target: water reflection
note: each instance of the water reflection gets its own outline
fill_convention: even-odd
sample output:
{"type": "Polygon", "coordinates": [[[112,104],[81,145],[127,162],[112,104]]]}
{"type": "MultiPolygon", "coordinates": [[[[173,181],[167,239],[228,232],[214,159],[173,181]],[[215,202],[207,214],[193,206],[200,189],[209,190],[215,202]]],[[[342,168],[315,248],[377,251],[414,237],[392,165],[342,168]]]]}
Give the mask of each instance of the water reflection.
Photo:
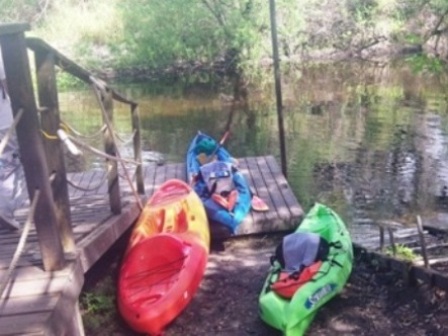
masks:
{"type": "MultiPolygon", "coordinates": [[[[376,219],[394,219],[403,222],[415,222],[415,215],[429,213],[448,204],[447,123],[447,98],[444,78],[431,75],[416,75],[404,66],[373,66],[369,64],[318,65],[295,71],[295,76],[285,77],[284,89],[285,125],[289,182],[302,205],[307,210],[315,200],[333,206],[351,224],[367,225],[376,219]]],[[[170,88],[166,91],[140,84],[121,90],[140,104],[144,151],[161,154],[167,162],[178,162],[184,160],[186,147],[199,129],[220,139],[224,132],[231,106],[222,99],[222,92],[204,89],[186,92],[181,88],[170,88]]],[[[237,106],[227,147],[236,156],[275,155],[280,163],[276,112],[273,89],[268,85],[264,87],[251,88],[248,105],[237,106]]],[[[88,135],[101,127],[101,117],[93,96],[85,92],[62,94],[60,98],[63,119],[88,135]]],[[[131,133],[128,107],[117,104],[115,122],[120,133],[124,135],[131,133]]],[[[90,157],[87,162],[98,165],[102,161],[90,157]]],[[[92,140],[92,144],[101,147],[101,140],[92,140]]]]}

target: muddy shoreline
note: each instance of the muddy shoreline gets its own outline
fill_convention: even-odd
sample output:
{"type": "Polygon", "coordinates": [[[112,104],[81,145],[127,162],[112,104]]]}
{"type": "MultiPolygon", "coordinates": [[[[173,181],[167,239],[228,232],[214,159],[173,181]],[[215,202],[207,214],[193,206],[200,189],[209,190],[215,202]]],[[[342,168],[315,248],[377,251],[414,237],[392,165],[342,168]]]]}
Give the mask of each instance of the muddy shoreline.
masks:
{"type": "MultiPolygon", "coordinates": [[[[385,269],[380,265],[357,255],[353,271],[347,284],[342,293],[334,298],[320,310],[308,331],[308,335],[354,335],[445,335],[448,331],[448,304],[446,300],[446,292],[420,283],[410,286],[404,283],[400,273],[389,269],[385,269]]],[[[259,237],[231,239],[220,245],[214,246],[210,255],[205,276],[197,293],[187,308],[166,330],[165,336],[189,335],[202,336],[210,335],[241,336],[247,335],[266,336],[278,336],[282,334],[268,326],[258,317],[258,296],[269,268],[269,257],[282,235],[267,235],[259,237]]],[[[82,306],[86,334],[91,336],[114,335],[141,335],[128,328],[119,315],[115,305],[115,292],[116,280],[126,237],[123,237],[97,264],[87,275],[83,293],[93,293],[110,297],[113,304],[106,309],[88,314],[82,306]],[[94,326],[92,320],[96,321],[94,326]]]]}

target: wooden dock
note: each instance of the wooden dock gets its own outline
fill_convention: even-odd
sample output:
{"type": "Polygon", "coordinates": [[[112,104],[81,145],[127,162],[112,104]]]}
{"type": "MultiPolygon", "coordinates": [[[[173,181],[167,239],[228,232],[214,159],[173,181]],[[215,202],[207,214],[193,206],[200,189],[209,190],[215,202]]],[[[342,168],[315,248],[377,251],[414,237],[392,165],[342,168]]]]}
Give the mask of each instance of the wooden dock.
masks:
{"type": "MultiPolygon", "coordinates": [[[[73,187],[69,187],[72,223],[77,249],[77,256],[73,256],[64,269],[56,272],[44,272],[38,242],[36,231],[32,230],[28,238],[26,247],[0,301],[0,335],[65,335],[70,336],[83,335],[82,322],[77,302],[84,280],[84,275],[127,229],[131,227],[140,213],[137,203],[124,179],[120,179],[120,186],[122,197],[122,213],[114,216],[110,210],[104,171],[99,170],[81,173],[69,174],[68,178],[75,184],[86,189],[96,185],[100,181],[105,180],[99,187],[91,191],[82,191],[73,187]]],[[[303,211],[273,156],[239,158],[240,167],[253,189],[269,205],[270,211],[262,213],[251,212],[239,227],[236,234],[242,235],[292,230],[303,217],[303,211]]],[[[149,198],[163,182],[171,178],[186,179],[185,164],[172,164],[158,165],[154,163],[144,164],[145,194],[142,199],[149,198]]],[[[0,233],[0,279],[5,274],[19,240],[20,233],[1,228],[0,233]]],[[[16,218],[20,223],[24,222],[28,211],[26,207],[16,211],[16,218]]]]}

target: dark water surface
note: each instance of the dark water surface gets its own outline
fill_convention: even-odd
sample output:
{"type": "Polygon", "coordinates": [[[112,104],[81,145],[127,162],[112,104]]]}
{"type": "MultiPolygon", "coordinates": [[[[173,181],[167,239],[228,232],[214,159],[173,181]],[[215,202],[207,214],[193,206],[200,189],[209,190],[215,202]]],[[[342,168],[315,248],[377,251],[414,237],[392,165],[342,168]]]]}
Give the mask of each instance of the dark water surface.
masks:
{"type": "MultiPolygon", "coordinates": [[[[367,227],[376,219],[391,219],[410,224],[415,223],[416,214],[426,215],[443,210],[448,202],[448,149],[447,145],[448,117],[447,81],[442,75],[415,74],[406,66],[377,65],[353,63],[310,67],[284,79],[283,94],[288,170],[288,179],[299,201],[307,211],[315,200],[325,203],[338,211],[351,227],[367,227]]],[[[187,90],[174,86],[161,89],[151,85],[140,84],[120,86],[118,90],[140,103],[144,151],[161,153],[169,163],[184,161],[187,146],[197,131],[201,130],[217,138],[223,135],[231,108],[226,92],[211,90],[206,86],[187,90]]],[[[245,156],[274,155],[281,164],[275,98],[272,85],[259,83],[259,87],[250,89],[247,106],[240,103],[235,110],[230,136],[225,145],[235,157],[245,156]]],[[[93,94],[84,91],[60,94],[60,101],[64,120],[84,134],[93,134],[101,128],[101,116],[93,94]]],[[[123,138],[128,138],[131,132],[128,106],[116,104],[115,125],[123,138]]],[[[102,166],[101,160],[87,157],[87,167],[102,166]]],[[[99,139],[88,140],[101,148],[99,139]]]]}

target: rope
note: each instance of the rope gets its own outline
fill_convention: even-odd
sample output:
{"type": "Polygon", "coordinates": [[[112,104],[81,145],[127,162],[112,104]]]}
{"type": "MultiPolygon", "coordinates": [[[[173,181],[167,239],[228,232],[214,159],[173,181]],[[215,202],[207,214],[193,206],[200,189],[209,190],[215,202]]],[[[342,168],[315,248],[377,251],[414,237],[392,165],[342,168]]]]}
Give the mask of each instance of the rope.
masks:
{"type": "Polygon", "coordinates": [[[1,298],[13,272],[22,253],[30,230],[37,204],[40,194],[40,190],[37,189],[35,192],[28,216],[23,228],[23,230],[21,234],[20,239],[13,257],[7,271],[3,276],[0,282],[0,298],[1,298]]]}
{"type": "MultiPolygon", "coordinates": [[[[74,142],[84,148],[95,154],[114,161],[123,162],[139,165],[139,163],[135,161],[109,155],[98,150],[86,144],[72,136],[68,134],[65,135],[74,142]]],[[[89,188],[82,187],[67,179],[67,183],[74,188],[85,192],[94,191],[100,188],[110,173],[110,168],[107,173],[104,175],[103,179],[94,186],[89,188]]],[[[41,130],[44,135],[49,139],[55,139],[59,138],[48,134],[42,130],[41,130]]],[[[125,172],[125,176],[119,174],[120,177],[127,178],[126,173],[125,172]]],[[[64,128],[66,125],[61,124],[64,128]]],[[[126,172],[126,167],[123,166],[126,172]]]]}
{"type": "Polygon", "coordinates": [[[41,132],[44,136],[46,138],[49,140],[57,140],[58,138],[57,136],[48,134],[48,133],[41,129],[41,132]]]}
{"type": "Polygon", "coordinates": [[[11,137],[16,126],[20,120],[24,112],[24,110],[20,108],[17,114],[14,119],[12,124],[6,133],[4,137],[0,143],[0,155],[2,155],[5,148],[11,137]]]}
{"type": "Polygon", "coordinates": [[[82,187],[67,179],[67,183],[72,187],[74,188],[85,192],[94,191],[98,189],[102,186],[111,170],[109,169],[108,171],[99,182],[95,186],[88,188],[82,187]]]}
{"type": "Polygon", "coordinates": [[[138,131],[134,130],[131,135],[129,139],[125,140],[121,138],[119,134],[116,131],[115,134],[116,138],[124,144],[122,145],[126,145],[132,142],[133,141],[135,136],[137,132],[138,131]]]}
{"type": "Polygon", "coordinates": [[[99,88],[104,87],[104,85],[98,87],[98,82],[96,80],[93,76],[89,76],[92,83],[91,87],[93,88],[94,92],[103,114],[104,120],[111,135],[113,143],[115,147],[116,152],[116,156],[118,157],[120,164],[121,164],[126,176],[126,180],[127,180],[134,196],[141,210],[143,209],[143,205],[141,200],[133,184],[128,171],[125,166],[123,160],[121,160],[121,156],[117,146],[114,131],[110,122],[108,114],[107,114],[100,95],[99,88]]]}
{"type": "Polygon", "coordinates": [[[88,188],[82,187],[67,179],[67,183],[72,187],[78,190],[86,192],[93,191],[97,190],[98,189],[102,186],[105,181],[107,177],[107,174],[105,174],[101,181],[96,185],[94,187],[88,188]]]}
{"type": "Polygon", "coordinates": [[[83,134],[79,132],[71,126],[66,122],[61,122],[60,125],[67,133],[71,133],[70,132],[77,136],[81,138],[89,139],[94,138],[103,133],[104,133],[105,130],[107,126],[105,125],[104,125],[97,131],[91,135],[88,136],[83,134]]]}
{"type": "Polygon", "coordinates": [[[116,157],[105,153],[87,144],[81,141],[70,135],[67,136],[74,142],[74,143],[95,154],[104,158],[115,161],[120,162],[124,162],[136,165],[140,165],[140,163],[136,161],[128,159],[124,159],[120,157],[116,157]]]}

